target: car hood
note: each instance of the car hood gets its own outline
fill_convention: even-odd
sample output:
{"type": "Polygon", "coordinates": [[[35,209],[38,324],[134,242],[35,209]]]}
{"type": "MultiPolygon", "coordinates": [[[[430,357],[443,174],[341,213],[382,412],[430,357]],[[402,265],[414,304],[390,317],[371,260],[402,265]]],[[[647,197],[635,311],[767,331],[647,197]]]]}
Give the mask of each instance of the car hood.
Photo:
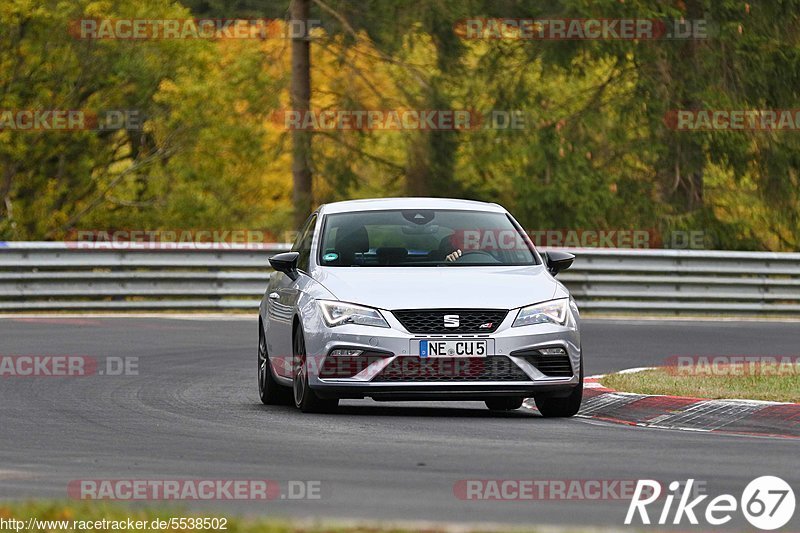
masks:
{"type": "Polygon", "coordinates": [[[340,300],[388,310],[423,308],[482,308],[513,309],[553,298],[560,284],[546,271],[543,265],[526,266],[414,267],[320,267],[313,277],[340,300]]]}

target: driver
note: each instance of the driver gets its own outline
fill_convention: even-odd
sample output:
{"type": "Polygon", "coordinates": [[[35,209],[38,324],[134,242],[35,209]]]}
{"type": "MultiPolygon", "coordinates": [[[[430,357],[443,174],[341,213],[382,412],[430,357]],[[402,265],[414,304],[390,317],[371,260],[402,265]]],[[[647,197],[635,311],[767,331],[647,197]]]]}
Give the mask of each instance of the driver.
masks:
{"type": "Polygon", "coordinates": [[[445,262],[454,262],[463,255],[462,250],[455,247],[453,243],[455,234],[452,234],[441,239],[438,248],[439,254],[444,257],[445,262]]]}
{"type": "Polygon", "coordinates": [[[456,249],[456,250],[449,254],[445,257],[445,261],[449,262],[453,262],[455,261],[462,256],[462,252],[460,249],[456,249]]]}

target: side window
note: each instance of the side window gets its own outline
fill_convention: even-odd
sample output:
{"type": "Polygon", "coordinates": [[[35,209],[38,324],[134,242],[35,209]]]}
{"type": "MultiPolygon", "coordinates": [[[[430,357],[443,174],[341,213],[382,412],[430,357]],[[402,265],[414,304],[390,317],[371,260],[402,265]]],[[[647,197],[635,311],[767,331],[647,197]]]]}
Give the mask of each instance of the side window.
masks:
{"type": "Polygon", "coordinates": [[[316,215],[312,215],[306,223],[300,232],[295,243],[292,248],[292,251],[296,251],[300,253],[298,260],[298,269],[307,272],[309,267],[311,248],[316,222],[316,215]]]}

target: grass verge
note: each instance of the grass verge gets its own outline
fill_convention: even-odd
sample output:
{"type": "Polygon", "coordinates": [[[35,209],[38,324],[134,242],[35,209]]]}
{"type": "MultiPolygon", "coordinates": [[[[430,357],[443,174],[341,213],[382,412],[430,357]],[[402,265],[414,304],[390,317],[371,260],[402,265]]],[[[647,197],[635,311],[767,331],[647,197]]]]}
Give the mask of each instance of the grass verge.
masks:
{"type": "Polygon", "coordinates": [[[795,371],[783,373],[762,372],[730,365],[730,367],[720,366],[714,368],[714,372],[683,372],[677,367],[665,367],[638,372],[606,375],[600,381],[604,386],[620,391],[651,395],[670,395],[717,399],[745,399],[800,403],[800,372],[795,371]]]}

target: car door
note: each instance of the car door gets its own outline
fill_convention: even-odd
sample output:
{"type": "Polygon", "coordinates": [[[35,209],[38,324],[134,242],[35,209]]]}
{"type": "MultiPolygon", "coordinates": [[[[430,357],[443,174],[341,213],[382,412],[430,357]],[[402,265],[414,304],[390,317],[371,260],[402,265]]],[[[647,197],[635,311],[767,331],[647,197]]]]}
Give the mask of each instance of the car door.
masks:
{"type": "MultiPolygon", "coordinates": [[[[274,283],[270,283],[270,288],[268,296],[268,307],[269,327],[267,335],[267,343],[270,356],[273,361],[273,367],[279,375],[291,377],[292,343],[292,326],[300,294],[298,286],[301,282],[302,278],[294,280],[284,273],[277,272],[273,274],[274,283]]],[[[301,230],[291,250],[299,252],[298,265],[298,270],[307,273],[309,269],[311,246],[317,218],[316,214],[312,214],[301,230]]]]}

